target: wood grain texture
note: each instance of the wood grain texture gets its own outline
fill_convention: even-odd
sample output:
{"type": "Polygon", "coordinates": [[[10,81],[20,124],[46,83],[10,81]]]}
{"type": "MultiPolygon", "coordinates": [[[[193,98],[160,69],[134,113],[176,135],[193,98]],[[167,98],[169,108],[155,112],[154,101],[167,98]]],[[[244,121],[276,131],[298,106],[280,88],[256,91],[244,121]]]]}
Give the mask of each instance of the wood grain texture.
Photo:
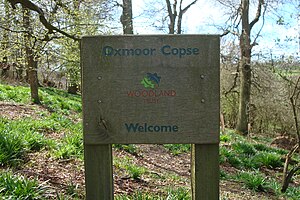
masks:
{"type": "Polygon", "coordinates": [[[192,188],[192,200],[219,200],[219,144],[206,144],[202,145],[196,144],[192,146],[192,152],[191,156],[192,164],[191,168],[192,188]]]}
{"type": "Polygon", "coordinates": [[[85,154],[84,152],[85,164],[85,176],[86,198],[88,200],[113,200],[113,182],[112,153],[112,149],[110,144],[102,144],[100,145],[85,145],[84,148],[85,154]]]}
{"type": "Polygon", "coordinates": [[[84,37],[82,41],[81,56],[82,60],[84,131],[85,135],[84,140],[86,144],[140,143],[189,143],[206,144],[219,142],[219,83],[219,37],[214,35],[183,35],[179,36],[165,35],[152,35],[148,36],[108,36],[84,37]],[[148,126],[177,126],[179,131],[173,132],[158,131],[158,132],[129,131],[125,124],[138,124],[143,126],[145,122],[148,126]],[[148,73],[157,74],[160,78],[160,82],[153,89],[144,87],[141,81],[146,77],[148,73]],[[115,53],[119,50],[120,55],[112,56],[106,55],[103,49],[108,46],[115,49],[115,53]],[[147,53],[153,50],[152,55],[131,55],[128,51],[133,52],[137,49],[147,53]],[[158,95],[173,90],[177,95],[170,96],[158,95]],[[178,55],[175,51],[185,51],[188,55],[178,55]],[[165,47],[163,53],[161,47],[165,47]]]}

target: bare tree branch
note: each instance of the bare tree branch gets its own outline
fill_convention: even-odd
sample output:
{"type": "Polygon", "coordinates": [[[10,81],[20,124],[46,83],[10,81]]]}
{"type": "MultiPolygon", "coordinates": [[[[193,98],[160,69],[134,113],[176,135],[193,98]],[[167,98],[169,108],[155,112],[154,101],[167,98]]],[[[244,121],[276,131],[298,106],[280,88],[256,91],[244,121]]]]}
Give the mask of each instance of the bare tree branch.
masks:
{"type": "MultiPolygon", "coordinates": [[[[182,10],[182,14],[184,14],[191,6],[195,4],[198,0],[195,0],[188,5],[182,10]]],[[[181,2],[182,4],[182,1],[181,2]]],[[[181,6],[181,5],[180,4],[180,6],[181,6]]]]}
{"type": "Polygon", "coordinates": [[[257,46],[257,42],[256,42],[263,28],[265,21],[265,13],[267,9],[266,8],[265,6],[262,17],[262,23],[261,27],[259,31],[256,35],[256,36],[252,44],[251,43],[251,48],[253,48],[256,44],[257,46]]]}
{"type": "Polygon", "coordinates": [[[177,16],[177,12],[176,10],[177,4],[177,0],[174,0],[173,9],[172,9],[171,5],[170,0],[166,0],[167,7],[168,13],[168,15],[170,19],[169,30],[169,34],[174,34],[175,20],[177,16]]]}
{"type": "Polygon", "coordinates": [[[16,4],[20,4],[24,7],[37,13],[38,13],[40,21],[48,31],[49,33],[53,33],[55,31],[63,35],[76,41],[80,41],[80,38],[77,37],[73,35],[71,35],[67,33],[52,25],[46,18],[43,11],[40,7],[29,0],[7,0],[11,5],[14,10],[16,8],[16,4]]]}
{"type": "Polygon", "coordinates": [[[259,21],[259,19],[261,16],[261,10],[264,3],[264,0],[259,0],[259,3],[257,9],[256,15],[252,22],[249,24],[249,29],[251,30],[255,24],[259,21]]]}

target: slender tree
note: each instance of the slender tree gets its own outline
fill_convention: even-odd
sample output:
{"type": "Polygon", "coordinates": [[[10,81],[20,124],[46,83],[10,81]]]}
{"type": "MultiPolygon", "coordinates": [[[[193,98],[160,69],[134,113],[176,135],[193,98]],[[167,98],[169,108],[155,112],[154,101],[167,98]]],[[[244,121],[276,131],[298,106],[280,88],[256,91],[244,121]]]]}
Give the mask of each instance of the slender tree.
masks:
{"type": "Polygon", "coordinates": [[[250,100],[251,92],[251,51],[253,47],[256,43],[255,42],[251,44],[251,32],[253,27],[259,20],[262,14],[262,8],[265,3],[264,0],[258,0],[256,14],[254,19],[249,23],[249,10],[250,0],[242,0],[240,8],[241,8],[241,19],[242,25],[241,29],[242,29],[240,36],[240,44],[239,42],[240,48],[241,64],[240,87],[239,108],[236,129],[245,135],[247,135],[249,130],[248,131],[249,117],[250,100]]]}
{"type": "MultiPolygon", "coordinates": [[[[239,64],[237,70],[237,75],[239,75],[239,84],[234,83],[235,86],[239,85],[239,96],[238,111],[236,129],[244,135],[247,135],[249,131],[250,119],[249,121],[250,111],[250,107],[251,103],[250,101],[252,80],[251,53],[254,46],[257,45],[257,39],[263,27],[264,23],[264,17],[269,1],[267,0],[257,0],[253,1],[247,0],[241,0],[238,4],[231,0],[223,1],[218,1],[224,6],[226,6],[232,10],[228,21],[231,24],[226,28],[225,28],[223,36],[228,35],[226,34],[231,33],[239,38],[239,47],[240,51],[239,60],[239,64]],[[254,35],[253,28],[262,17],[263,20],[262,25],[254,35]],[[256,12],[253,19],[250,22],[250,6],[254,8],[256,7],[256,12]],[[250,2],[254,4],[250,5],[250,2]]],[[[237,78],[234,80],[238,80],[237,78]]]]}
{"type": "Polygon", "coordinates": [[[40,104],[40,101],[38,91],[38,78],[37,71],[38,63],[34,55],[34,52],[31,46],[31,42],[32,40],[31,36],[33,33],[30,21],[30,10],[27,10],[29,9],[23,7],[23,26],[26,31],[24,34],[24,39],[26,56],[27,66],[28,80],[30,85],[32,101],[37,104],[40,104]]]}
{"type": "Polygon", "coordinates": [[[183,0],[180,0],[179,5],[177,0],[174,0],[172,4],[170,0],[166,0],[167,9],[168,13],[169,23],[169,34],[181,34],[182,32],[182,20],[183,16],[192,5],[197,4],[195,3],[199,0],[195,0],[189,3],[187,6],[183,7],[183,0]],[[175,28],[176,26],[177,24],[177,28],[175,28]]]}
{"type": "Polygon", "coordinates": [[[123,34],[133,34],[133,28],[132,11],[132,1],[130,0],[123,0],[123,4],[121,5],[123,10],[120,19],[121,22],[123,27],[123,34]]]}

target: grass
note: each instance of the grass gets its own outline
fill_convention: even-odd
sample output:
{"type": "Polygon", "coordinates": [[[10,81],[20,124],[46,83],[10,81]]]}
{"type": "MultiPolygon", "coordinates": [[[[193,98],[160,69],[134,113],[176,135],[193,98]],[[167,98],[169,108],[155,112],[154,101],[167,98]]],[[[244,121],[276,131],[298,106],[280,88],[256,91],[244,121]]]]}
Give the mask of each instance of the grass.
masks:
{"type": "Polygon", "coordinates": [[[36,180],[32,180],[20,175],[15,175],[10,172],[2,172],[0,175],[0,197],[4,197],[4,199],[22,199],[35,200],[46,199],[45,196],[46,188],[36,180]]]}
{"type": "Polygon", "coordinates": [[[51,126],[48,127],[48,122],[42,121],[33,120],[28,118],[24,119],[16,120],[9,120],[0,116],[0,130],[1,134],[0,137],[0,164],[12,166],[16,167],[23,162],[26,157],[26,153],[41,150],[41,149],[51,145],[51,141],[44,136],[43,130],[51,128],[51,126]]]}
{"type": "MultiPolygon", "coordinates": [[[[229,174],[223,171],[221,171],[220,175],[221,179],[229,180],[232,179],[241,182],[244,187],[257,192],[267,192],[272,191],[272,193],[275,193],[278,198],[281,197],[291,199],[299,199],[300,195],[300,187],[289,187],[288,191],[284,195],[280,191],[281,187],[280,182],[281,181],[277,176],[281,178],[281,174],[276,175],[278,170],[282,170],[284,162],[283,156],[289,151],[283,149],[271,147],[267,144],[261,143],[244,138],[238,135],[231,131],[227,131],[225,134],[221,135],[220,158],[220,163],[223,164],[228,163],[236,169],[237,173],[229,174]],[[264,173],[263,168],[266,168],[271,170],[275,170],[271,177],[267,174],[264,173]]],[[[293,159],[300,161],[299,156],[295,155],[293,159]]]]}
{"type": "Polygon", "coordinates": [[[174,155],[178,155],[184,153],[189,153],[191,150],[191,145],[189,144],[164,144],[163,146],[174,155]]]}
{"type": "Polygon", "coordinates": [[[55,144],[57,145],[52,148],[52,152],[54,156],[55,157],[61,159],[66,159],[74,157],[78,158],[83,159],[83,142],[82,131],[82,127],[81,123],[75,123],[70,127],[64,131],[65,133],[63,138],[58,142],[55,144]]]}
{"type": "MultiPolygon", "coordinates": [[[[72,112],[76,112],[78,113],[82,111],[81,101],[81,97],[78,95],[69,94],[63,91],[52,88],[39,88],[39,95],[41,102],[49,111],[58,113],[69,114],[72,112]]],[[[0,101],[13,101],[17,103],[21,103],[26,104],[31,103],[30,96],[30,88],[21,86],[13,86],[0,84],[0,101]]]]}
{"type": "Polygon", "coordinates": [[[129,157],[125,156],[124,158],[120,159],[114,159],[114,166],[119,170],[125,170],[127,174],[128,174],[130,178],[132,178],[136,180],[141,179],[144,174],[147,173],[148,173],[148,171],[145,167],[141,167],[135,164],[129,157]]]}
{"type": "Polygon", "coordinates": [[[266,190],[267,186],[266,185],[266,179],[265,175],[261,173],[258,171],[252,171],[248,172],[242,171],[243,172],[239,172],[236,176],[235,174],[235,178],[243,183],[244,183],[244,187],[249,188],[247,189],[253,190],[257,192],[267,191],[266,190]]]}
{"type": "Polygon", "coordinates": [[[125,145],[121,144],[113,144],[113,148],[126,151],[127,152],[133,155],[136,155],[137,153],[137,149],[136,145],[132,144],[123,144],[125,145]]]}
{"type": "Polygon", "coordinates": [[[21,138],[16,135],[11,135],[6,131],[2,130],[0,136],[0,165],[5,166],[9,166],[16,167],[20,165],[23,161],[25,157],[27,149],[25,144],[22,138],[21,138]]]}
{"type": "Polygon", "coordinates": [[[238,169],[244,170],[245,169],[257,170],[263,167],[267,168],[272,169],[278,168],[283,166],[283,162],[282,158],[287,152],[286,150],[269,147],[267,144],[253,142],[246,139],[242,137],[234,135],[236,133],[230,132],[226,134],[221,135],[221,137],[226,138],[226,142],[220,142],[225,144],[230,143],[230,145],[221,145],[220,150],[220,163],[228,162],[232,166],[238,169]]]}
{"type": "Polygon", "coordinates": [[[56,158],[69,158],[74,156],[79,158],[83,158],[83,149],[82,128],[81,123],[76,123],[62,115],[58,114],[53,114],[48,117],[45,117],[41,119],[35,120],[28,118],[16,120],[12,121],[4,118],[0,118],[0,132],[2,133],[0,136],[0,162],[2,165],[17,166],[23,162],[28,152],[38,151],[44,148],[51,149],[56,158]],[[58,142],[53,139],[46,138],[46,135],[50,135],[55,132],[64,132],[64,137],[58,142]]]}
{"type": "Polygon", "coordinates": [[[190,191],[185,188],[180,187],[176,189],[171,188],[167,189],[167,190],[166,194],[159,195],[155,195],[148,193],[137,192],[132,195],[119,195],[114,198],[117,200],[133,200],[131,199],[138,200],[189,200],[191,199],[190,192],[190,191]]]}

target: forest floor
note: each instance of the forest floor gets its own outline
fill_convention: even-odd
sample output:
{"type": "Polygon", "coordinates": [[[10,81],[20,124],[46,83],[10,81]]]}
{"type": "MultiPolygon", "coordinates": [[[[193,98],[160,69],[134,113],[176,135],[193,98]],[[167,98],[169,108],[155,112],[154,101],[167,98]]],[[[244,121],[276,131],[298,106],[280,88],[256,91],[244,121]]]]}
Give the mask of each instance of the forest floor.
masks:
{"type": "MultiPolygon", "coordinates": [[[[138,191],[147,192],[153,194],[159,194],[163,193],[164,189],[169,187],[173,188],[180,187],[190,187],[190,153],[182,153],[176,156],[161,145],[147,145],[141,144],[134,146],[134,153],[130,153],[121,148],[114,148],[113,152],[114,164],[114,189],[115,195],[124,194],[130,195],[138,191]],[[121,165],[125,162],[130,163],[138,168],[145,169],[138,178],[132,178],[125,169],[121,165]]],[[[31,177],[38,178],[39,181],[50,184],[53,189],[48,195],[54,199],[56,195],[56,191],[62,190],[66,191],[72,189],[77,191],[79,199],[84,190],[84,165],[82,160],[77,158],[59,159],[51,157],[46,149],[41,151],[33,152],[28,154],[27,162],[14,172],[16,172],[31,177]]],[[[222,199],[278,199],[278,197],[271,192],[256,192],[246,188],[239,181],[222,179],[220,182],[220,191],[222,199]]],[[[20,104],[4,102],[0,102],[0,116],[13,120],[28,117],[38,120],[40,111],[48,112],[46,109],[40,106],[28,104],[20,104]]],[[[224,162],[219,168],[226,173],[235,173],[237,169],[224,162]]],[[[46,137],[59,141],[65,133],[47,132],[46,137]]]]}

